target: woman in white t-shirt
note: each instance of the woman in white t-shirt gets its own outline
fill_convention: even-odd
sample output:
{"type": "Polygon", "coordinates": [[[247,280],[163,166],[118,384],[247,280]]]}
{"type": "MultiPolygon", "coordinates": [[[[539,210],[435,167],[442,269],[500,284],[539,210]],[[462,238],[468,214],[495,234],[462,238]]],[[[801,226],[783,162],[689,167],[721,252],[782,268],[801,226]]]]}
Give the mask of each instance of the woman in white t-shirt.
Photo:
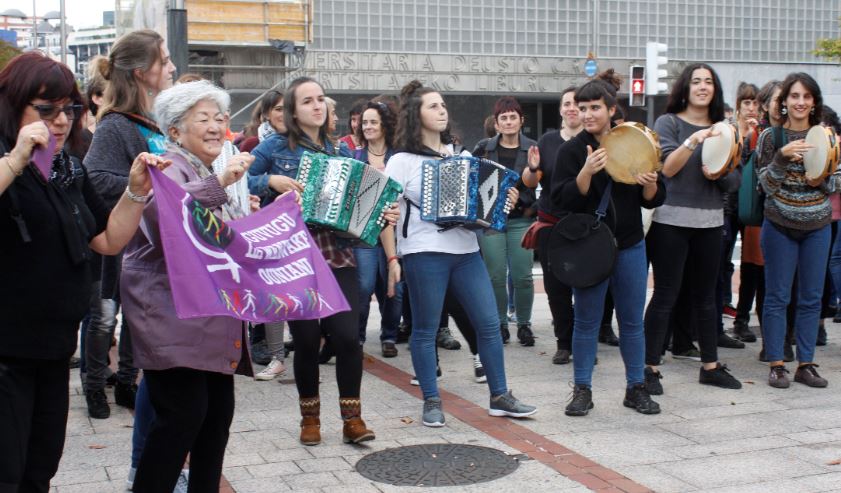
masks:
{"type": "MultiPolygon", "coordinates": [[[[525,417],[535,413],[537,408],[520,403],[507,388],[505,375],[503,349],[494,295],[488,272],[480,256],[476,232],[459,227],[441,231],[440,226],[420,219],[421,169],[423,161],[442,158],[453,154],[449,130],[448,112],[441,95],[433,89],[423,87],[419,81],[412,81],[402,89],[400,114],[397,127],[396,146],[401,151],[387,162],[386,173],[401,184],[404,190],[400,203],[400,222],[397,228],[397,249],[402,261],[413,314],[413,328],[411,343],[413,365],[424,396],[423,425],[437,427],[445,425],[436,379],[435,338],[445,295],[448,289],[465,309],[477,332],[479,354],[486,371],[491,396],[489,414],[493,416],[525,417]]],[[[518,196],[516,190],[509,192],[509,202],[515,202],[518,196]]]]}

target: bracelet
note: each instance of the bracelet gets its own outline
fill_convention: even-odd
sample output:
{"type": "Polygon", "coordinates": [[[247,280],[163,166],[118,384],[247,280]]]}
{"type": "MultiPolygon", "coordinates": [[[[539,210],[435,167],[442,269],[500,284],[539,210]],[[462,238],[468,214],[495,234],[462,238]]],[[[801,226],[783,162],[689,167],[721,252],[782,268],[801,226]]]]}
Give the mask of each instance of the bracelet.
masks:
{"type": "Polygon", "coordinates": [[[15,170],[11,163],[11,158],[9,153],[5,153],[2,158],[5,158],[5,162],[7,166],[14,176],[18,177],[22,176],[23,172],[23,170],[15,170]]]}
{"type": "Polygon", "coordinates": [[[387,258],[387,265],[391,263],[393,261],[399,260],[399,257],[397,256],[392,256],[387,258]]]}
{"type": "Polygon", "coordinates": [[[147,201],[148,195],[142,195],[144,196],[134,194],[130,189],[128,185],[125,190],[126,195],[132,202],[139,203],[144,203],[147,201]]]}
{"type": "Polygon", "coordinates": [[[683,145],[691,151],[695,150],[698,144],[694,144],[689,137],[683,143],[683,145]]]}

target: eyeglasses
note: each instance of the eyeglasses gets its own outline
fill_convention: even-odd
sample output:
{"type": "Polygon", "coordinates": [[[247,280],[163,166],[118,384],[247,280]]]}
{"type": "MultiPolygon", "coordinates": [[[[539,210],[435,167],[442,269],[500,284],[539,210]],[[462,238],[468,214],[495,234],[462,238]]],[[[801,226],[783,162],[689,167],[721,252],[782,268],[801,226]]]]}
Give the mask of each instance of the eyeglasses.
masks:
{"type": "Polygon", "coordinates": [[[41,119],[51,121],[57,118],[62,111],[70,121],[77,119],[82,115],[83,105],[77,104],[73,104],[62,107],[51,104],[40,104],[28,103],[37,110],[41,119]]]}

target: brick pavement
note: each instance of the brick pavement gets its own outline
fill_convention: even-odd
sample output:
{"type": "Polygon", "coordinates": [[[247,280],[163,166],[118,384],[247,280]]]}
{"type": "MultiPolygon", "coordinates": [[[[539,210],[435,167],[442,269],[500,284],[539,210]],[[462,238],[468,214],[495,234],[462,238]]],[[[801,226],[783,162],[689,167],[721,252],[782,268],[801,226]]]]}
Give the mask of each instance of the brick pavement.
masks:
{"type": "MultiPolygon", "coordinates": [[[[572,365],[556,366],[550,362],[554,350],[545,295],[539,294],[535,302],[536,347],[523,349],[514,342],[506,347],[506,365],[509,384],[519,398],[541,407],[534,419],[516,421],[486,417],[487,385],[472,382],[472,360],[465,344],[461,351],[440,351],[447,427],[436,430],[419,424],[421,405],[418,391],[407,384],[412,365],[405,345],[400,345],[400,356],[387,360],[379,359],[376,311],[372,306],[363,390],[363,416],[379,437],[363,447],[343,445],[333,365],[323,366],[322,407],[324,444],[311,448],[298,444],[297,394],[292,381],[258,382],[237,376],[237,408],[224,468],[226,491],[247,492],[313,491],[324,492],[385,492],[422,491],[418,488],[395,487],[369,481],[353,471],[354,462],[369,452],[402,445],[445,442],[477,444],[529,456],[513,474],[492,482],[441,491],[588,491],[638,491],[649,489],[660,492],[841,491],[841,467],[828,464],[841,456],[841,396],[832,389],[841,384],[840,327],[828,322],[830,345],[818,349],[816,360],[830,383],[829,389],[812,389],[793,383],[789,390],[775,390],[764,384],[768,367],[756,361],[758,343],[743,350],[720,350],[721,358],[746,385],[738,392],[697,385],[698,363],[672,360],[668,355],[663,370],[666,395],[656,398],[664,410],[660,415],[644,416],[622,407],[624,373],[618,349],[599,345],[600,359],[594,378],[594,410],[585,418],[568,418],[562,413],[570,392],[572,365]]],[[[65,454],[52,490],[58,493],[122,491],[130,451],[131,415],[114,406],[111,420],[89,421],[75,371],[71,379],[71,408],[65,454]]]]}

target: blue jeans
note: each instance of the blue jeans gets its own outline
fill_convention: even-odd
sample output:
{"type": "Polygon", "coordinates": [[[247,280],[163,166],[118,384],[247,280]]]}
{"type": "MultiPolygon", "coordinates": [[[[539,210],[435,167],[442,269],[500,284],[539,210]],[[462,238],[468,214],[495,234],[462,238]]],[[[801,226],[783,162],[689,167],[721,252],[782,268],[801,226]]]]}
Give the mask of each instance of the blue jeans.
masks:
{"type": "Polygon", "coordinates": [[[144,449],[147,437],[151,429],[155,419],[155,412],[150,399],[146,380],[142,379],[139,384],[136,396],[133,431],[132,436],[132,444],[131,467],[137,468],[144,449]]]}
{"type": "Polygon", "coordinates": [[[821,306],[821,302],[830,244],[830,225],[807,233],[802,239],[794,240],[779,230],[766,219],[762,227],[760,243],[765,261],[765,299],[763,311],[763,323],[766,353],[769,362],[783,361],[783,350],[786,331],[786,308],[789,303],[795,271],[798,277],[797,305],[794,325],[797,347],[797,360],[802,363],[813,362],[821,306]]]}
{"type": "Polygon", "coordinates": [[[839,298],[841,298],[841,235],[836,234],[835,240],[832,244],[829,261],[829,270],[832,281],[832,296],[830,300],[830,305],[837,305],[839,298]]]}
{"type": "Polygon", "coordinates": [[[608,286],[613,294],[619,327],[620,350],[625,365],[627,387],[644,382],[645,338],[643,323],[643,317],[646,296],[648,268],[644,240],[635,245],[619,251],[614,269],[610,277],[597,285],[587,288],[573,288],[574,306],[574,326],[572,340],[572,346],[575,384],[590,387],[597,348],[597,340],[603,315],[603,309],[608,286]]]}
{"type": "Polygon", "coordinates": [[[478,252],[467,254],[454,254],[423,252],[403,256],[404,271],[412,309],[413,327],[410,341],[413,366],[425,399],[439,396],[436,378],[436,363],[435,340],[446,293],[448,288],[465,310],[477,334],[478,353],[486,372],[488,385],[492,396],[497,396],[507,392],[502,339],[500,333],[500,326],[494,293],[486,267],[478,252]]]}
{"type": "Polygon", "coordinates": [[[366,332],[372,294],[376,295],[378,301],[381,317],[381,342],[396,342],[397,333],[402,313],[402,283],[398,283],[395,289],[395,297],[387,298],[388,268],[384,250],[381,245],[371,248],[353,248],[357,263],[357,271],[359,282],[360,308],[359,327],[360,341],[364,342],[366,338],[366,332]]]}

